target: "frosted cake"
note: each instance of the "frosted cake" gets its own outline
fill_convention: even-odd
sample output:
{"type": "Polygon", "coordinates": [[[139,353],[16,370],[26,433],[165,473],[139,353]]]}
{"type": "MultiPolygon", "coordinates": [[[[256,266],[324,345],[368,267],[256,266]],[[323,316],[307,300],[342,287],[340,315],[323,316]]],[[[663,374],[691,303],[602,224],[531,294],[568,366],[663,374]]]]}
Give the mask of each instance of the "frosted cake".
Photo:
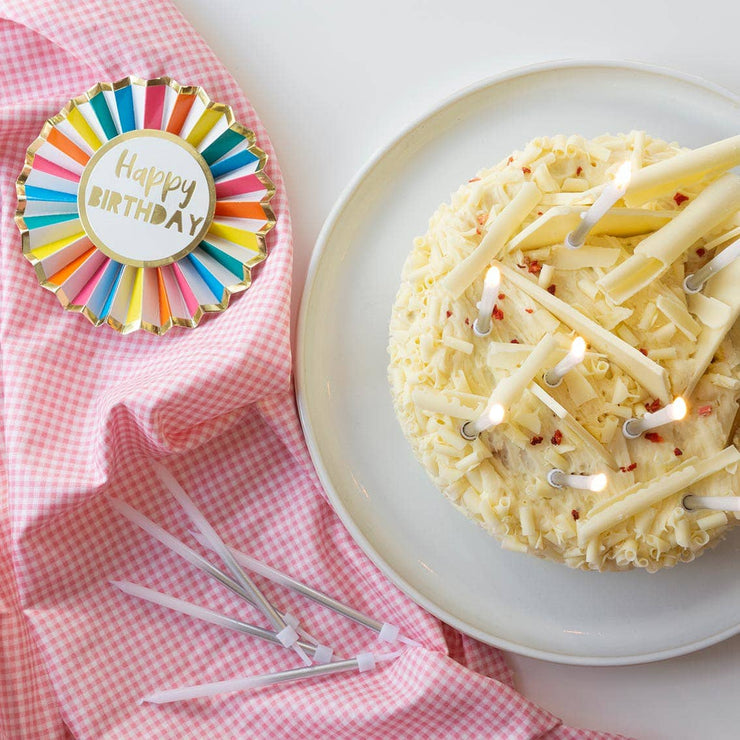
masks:
{"type": "Polygon", "coordinates": [[[507,548],[590,570],[660,569],[691,560],[721,539],[740,514],[684,507],[686,494],[726,496],[740,492],[735,426],[740,384],[740,339],[735,323],[740,307],[740,259],[731,264],[692,295],[684,290],[683,281],[740,234],[740,178],[726,172],[740,156],[740,137],[708,146],[709,158],[638,132],[587,140],[580,136],[539,138],[462,185],[431,217],[426,235],[417,238],[405,262],[390,324],[389,379],[397,416],[418,460],[438,487],[459,510],[475,520],[507,548]],[[625,196],[599,221],[580,249],[566,249],[563,241],[626,161],[634,174],[625,196]],[[658,411],[678,397],[686,400],[686,417],[629,440],[621,431],[625,421],[658,411]],[[492,264],[500,269],[500,281],[487,337],[473,331],[486,272],[492,264]],[[493,397],[510,383],[517,387],[506,396],[503,420],[472,439],[464,438],[460,427],[490,410],[493,397]],[[550,387],[542,377],[566,355],[576,335],[587,341],[584,360],[564,375],[558,387],[550,387]],[[552,470],[607,477],[602,491],[552,486],[547,479],[552,470]]]}

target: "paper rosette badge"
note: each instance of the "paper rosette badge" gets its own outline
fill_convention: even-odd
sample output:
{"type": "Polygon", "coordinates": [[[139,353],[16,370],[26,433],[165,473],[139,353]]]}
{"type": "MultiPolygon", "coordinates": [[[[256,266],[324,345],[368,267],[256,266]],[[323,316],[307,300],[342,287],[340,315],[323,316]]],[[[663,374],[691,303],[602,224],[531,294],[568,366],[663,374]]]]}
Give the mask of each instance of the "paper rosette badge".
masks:
{"type": "Polygon", "coordinates": [[[269,203],[275,188],[264,172],[266,155],[255,146],[255,135],[235,121],[229,106],[212,102],[201,88],[181,86],[167,77],[145,80],[129,77],[115,83],[100,83],[75,99],[45,125],[39,138],[29,148],[25,167],[17,182],[18,202],[16,221],[22,234],[23,253],[34,266],[41,285],[54,292],[66,309],[83,313],[96,325],[106,323],[123,334],[141,328],[160,335],[175,325],[194,328],[205,313],[225,310],[231,296],[251,285],[251,268],[266,258],[265,234],[276,224],[269,203]]]}

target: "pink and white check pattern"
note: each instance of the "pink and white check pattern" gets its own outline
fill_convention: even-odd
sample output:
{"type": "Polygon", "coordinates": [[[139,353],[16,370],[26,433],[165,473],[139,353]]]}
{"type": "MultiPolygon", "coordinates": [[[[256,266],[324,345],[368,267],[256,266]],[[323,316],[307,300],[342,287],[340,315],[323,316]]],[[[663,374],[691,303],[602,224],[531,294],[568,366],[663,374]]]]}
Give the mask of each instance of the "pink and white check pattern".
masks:
{"type": "MultiPolygon", "coordinates": [[[[512,690],[512,677],[499,652],[459,634],[425,613],[391,585],[356,547],[328,505],[311,468],[293,406],[289,341],[291,227],[282,179],[266,132],[235,82],[180,14],[164,0],[0,1],[0,47],[3,63],[0,91],[0,321],[3,454],[0,481],[0,738],[326,738],[595,738],[607,736],[571,729],[512,690]],[[152,78],[166,73],[183,83],[202,85],[214,99],[230,103],[270,156],[268,171],[276,186],[277,227],[269,238],[270,254],[251,288],[226,313],[207,320],[196,331],[174,331],[162,338],[142,333],[124,337],[61,310],[55,298],[41,288],[23,255],[14,221],[15,183],[27,148],[46,120],[71,97],[101,80],[114,80],[129,74],[152,78]],[[259,615],[109,510],[105,495],[121,497],[187,541],[187,520],[144,463],[148,455],[165,461],[227,541],[401,627],[423,644],[382,670],[162,707],[137,705],[138,698],[152,690],[284,669],[297,665],[294,654],[127,598],[108,585],[108,579],[128,579],[257,623],[259,615]]],[[[369,646],[371,633],[284,591],[267,588],[282,607],[301,615],[308,630],[350,655],[369,646]]]]}

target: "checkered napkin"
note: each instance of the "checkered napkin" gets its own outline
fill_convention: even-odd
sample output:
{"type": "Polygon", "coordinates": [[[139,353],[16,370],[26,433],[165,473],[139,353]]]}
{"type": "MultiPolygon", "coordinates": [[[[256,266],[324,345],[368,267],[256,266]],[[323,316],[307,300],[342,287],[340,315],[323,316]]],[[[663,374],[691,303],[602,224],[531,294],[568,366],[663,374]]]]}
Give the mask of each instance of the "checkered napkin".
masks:
{"type": "MultiPolygon", "coordinates": [[[[291,227],[282,180],[268,137],[240,89],[207,46],[173,7],[162,0],[53,2],[0,0],[0,202],[2,208],[0,266],[1,418],[4,443],[0,480],[0,737],[4,739],[76,737],[85,738],[402,738],[407,737],[596,738],[604,735],[571,729],[512,690],[510,673],[499,652],[455,632],[421,610],[390,584],[356,547],[328,505],[313,472],[294,409],[289,342],[291,227]],[[118,79],[130,74],[146,78],[167,74],[182,83],[203,85],[213,99],[230,103],[270,156],[268,172],[276,185],[277,226],[269,238],[270,255],[251,288],[222,315],[205,320],[196,331],[174,330],[161,338],[141,332],[125,337],[61,309],[54,295],[41,289],[21,250],[14,219],[15,185],[27,149],[48,117],[97,81],[118,79]],[[106,494],[122,498],[186,541],[188,521],[145,464],[147,457],[163,458],[226,541],[394,624],[423,644],[382,669],[166,706],[138,705],[137,700],[152,690],[296,668],[295,654],[123,596],[108,584],[108,578],[130,580],[260,624],[259,614],[108,509],[106,494]]],[[[266,589],[282,608],[300,614],[307,628],[349,656],[366,648],[374,635],[332,613],[280,591],[266,589]]]]}

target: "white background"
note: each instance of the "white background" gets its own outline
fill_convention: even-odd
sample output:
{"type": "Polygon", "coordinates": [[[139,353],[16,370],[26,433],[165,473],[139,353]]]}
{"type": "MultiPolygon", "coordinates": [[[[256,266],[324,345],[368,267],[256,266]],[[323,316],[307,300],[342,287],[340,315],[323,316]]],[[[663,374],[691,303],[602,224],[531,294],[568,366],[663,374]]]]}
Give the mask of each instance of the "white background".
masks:
{"type": "MultiPolygon", "coordinates": [[[[311,252],[322,223],[344,187],[370,156],[410,123],[459,88],[514,67],[561,59],[606,59],[643,61],[698,75],[740,94],[740,5],[733,1],[642,0],[557,2],[550,0],[502,3],[494,0],[377,0],[363,3],[334,0],[274,0],[265,3],[236,0],[175,0],[176,4],[226,64],[255,107],[273,142],[287,185],[295,232],[294,318],[311,252]]],[[[689,656],[641,666],[605,668],[563,666],[508,654],[521,692],[573,725],[622,733],[642,739],[740,738],[737,704],[740,687],[740,636],[720,644],[689,656]]]]}

